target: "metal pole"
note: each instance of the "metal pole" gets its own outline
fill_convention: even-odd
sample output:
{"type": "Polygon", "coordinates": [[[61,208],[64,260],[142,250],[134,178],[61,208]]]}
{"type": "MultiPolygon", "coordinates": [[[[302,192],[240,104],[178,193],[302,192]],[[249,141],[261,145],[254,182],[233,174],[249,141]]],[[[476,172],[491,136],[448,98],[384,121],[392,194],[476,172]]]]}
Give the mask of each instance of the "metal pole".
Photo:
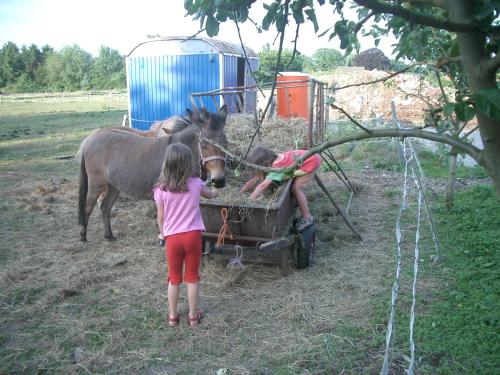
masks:
{"type": "Polygon", "coordinates": [[[346,224],[351,230],[356,237],[361,240],[363,240],[361,236],[356,230],[350,222],[346,215],[334,200],[333,198],[317,174],[314,175],[316,181],[320,187],[327,196],[337,211],[341,216],[346,224]]]}

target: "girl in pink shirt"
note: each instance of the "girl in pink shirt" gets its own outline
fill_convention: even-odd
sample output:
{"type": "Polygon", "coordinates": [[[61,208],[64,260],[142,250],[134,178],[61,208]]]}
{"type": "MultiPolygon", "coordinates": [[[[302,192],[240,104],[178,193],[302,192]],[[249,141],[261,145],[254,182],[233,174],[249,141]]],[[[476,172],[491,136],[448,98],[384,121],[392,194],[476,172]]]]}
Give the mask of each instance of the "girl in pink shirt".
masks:
{"type": "Polygon", "coordinates": [[[199,267],[201,256],[201,232],[205,230],[199,205],[200,197],[211,198],[218,196],[218,192],[209,190],[199,178],[193,176],[196,166],[191,150],[183,144],[172,144],[166,149],[165,159],[158,182],[152,190],[157,207],[157,218],[161,237],[166,240],[166,253],[168,265],[168,294],[169,314],[168,321],[170,326],[177,326],[180,320],[177,308],[179,293],[179,285],[182,281],[183,264],[185,268],[184,280],[187,285],[188,302],[189,306],[188,324],[196,327],[202,316],[202,312],[198,309],[199,299],[199,267]]]}

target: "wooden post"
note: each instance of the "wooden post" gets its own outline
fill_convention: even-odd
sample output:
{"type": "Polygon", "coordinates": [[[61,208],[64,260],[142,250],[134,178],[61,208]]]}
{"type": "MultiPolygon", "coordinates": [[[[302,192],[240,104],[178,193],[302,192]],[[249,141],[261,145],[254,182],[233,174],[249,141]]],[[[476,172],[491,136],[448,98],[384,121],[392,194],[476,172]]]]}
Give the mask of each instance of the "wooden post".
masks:
{"type": "Polygon", "coordinates": [[[122,126],[126,126],[126,124],[128,117],[129,116],[125,115],[124,114],[122,122],[122,126]]]}
{"type": "Polygon", "coordinates": [[[313,146],[313,129],[314,107],[315,85],[314,79],[310,78],[308,84],[309,88],[308,92],[309,96],[309,105],[308,112],[309,110],[308,123],[308,148],[312,148],[313,146]]]}

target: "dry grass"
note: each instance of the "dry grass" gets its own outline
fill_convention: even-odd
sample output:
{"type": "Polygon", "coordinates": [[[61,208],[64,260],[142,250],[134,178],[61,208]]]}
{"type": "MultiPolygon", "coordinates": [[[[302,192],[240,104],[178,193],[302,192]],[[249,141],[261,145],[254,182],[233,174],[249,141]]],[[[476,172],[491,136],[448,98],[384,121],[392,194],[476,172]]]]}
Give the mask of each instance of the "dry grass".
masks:
{"type": "MultiPolygon", "coordinates": [[[[0,373],[82,373],[215,374],[220,369],[227,369],[229,374],[298,374],[361,373],[380,368],[379,350],[372,352],[384,339],[380,327],[373,322],[372,302],[380,295],[387,295],[386,274],[391,252],[392,236],[386,235],[385,216],[393,212],[392,198],[383,192],[400,177],[395,174],[351,174],[351,181],[360,186],[360,193],[351,204],[351,219],[365,240],[359,242],[333,211],[327,199],[315,184],[308,185],[305,191],[317,223],[317,261],[313,267],[283,277],[279,266],[252,264],[243,256],[244,269],[227,266],[227,259],[208,257],[204,259],[201,271],[201,306],[206,314],[198,329],[190,329],[183,319],[175,330],[167,326],[166,267],[164,250],[157,245],[157,225],[152,211],[153,203],[120,198],[112,210],[112,226],[118,241],[111,243],[103,240],[102,225],[98,209],[91,215],[86,244],[80,242],[76,214],[78,184],[76,174],[56,181],[45,179],[33,183],[34,177],[27,171],[2,172],[0,178],[9,178],[9,183],[2,192],[0,243],[1,266],[0,271],[0,373]],[[374,336],[375,344],[366,344],[374,336]]],[[[279,145],[280,150],[297,147],[293,139],[304,129],[298,120],[286,128],[263,127],[262,142],[269,146],[279,145]],[[272,132],[291,134],[278,142],[272,132]]],[[[321,177],[344,208],[345,189],[335,176],[325,172],[321,177]]],[[[187,312],[186,289],[181,287],[180,310],[184,320],[187,312]]],[[[235,127],[231,122],[227,130],[230,136],[235,127]]]]}
{"type": "MultiPolygon", "coordinates": [[[[329,356],[324,340],[339,340],[349,347],[357,338],[338,336],[337,329],[346,322],[362,330],[371,330],[371,315],[366,301],[380,293],[388,259],[387,244],[390,239],[383,235],[383,207],[391,206],[382,196],[381,188],[364,177],[361,195],[353,202],[351,214],[364,238],[363,242],[356,242],[349,231],[327,206],[327,201],[315,185],[307,188],[312,210],[317,218],[317,261],[314,267],[282,277],[279,268],[246,263],[243,271],[229,267],[222,259],[205,259],[202,269],[201,302],[206,316],[198,330],[189,329],[183,320],[176,330],[165,325],[166,300],[164,251],[156,245],[156,223],[149,213],[152,203],[120,199],[113,212],[113,227],[119,241],[112,243],[102,240],[102,225],[96,211],[91,217],[87,244],[80,244],[74,218],[77,185],[75,180],[50,185],[22,186],[16,191],[18,210],[24,215],[33,215],[37,226],[14,234],[7,257],[1,270],[3,335],[16,338],[5,343],[7,349],[13,353],[4,365],[8,372],[31,372],[37,369],[54,369],[58,372],[141,373],[215,373],[217,369],[226,368],[233,374],[277,373],[301,373],[305,368],[314,373],[324,373],[317,366],[330,366],[337,362],[329,356]],[[21,360],[20,349],[32,349],[29,360],[21,360]]],[[[344,189],[331,175],[323,175],[323,179],[334,191],[344,189]]],[[[185,292],[181,289],[180,310],[184,317],[187,311],[185,292]]]]}

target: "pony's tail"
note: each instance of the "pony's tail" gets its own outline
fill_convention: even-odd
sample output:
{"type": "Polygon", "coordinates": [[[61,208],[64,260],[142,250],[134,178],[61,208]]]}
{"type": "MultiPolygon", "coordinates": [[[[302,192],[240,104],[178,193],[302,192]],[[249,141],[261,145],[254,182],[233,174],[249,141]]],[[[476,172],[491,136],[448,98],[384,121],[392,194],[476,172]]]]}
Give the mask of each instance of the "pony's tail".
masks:
{"type": "Polygon", "coordinates": [[[86,219],[85,215],[88,190],[88,178],[85,166],[85,160],[82,150],[80,165],[79,191],[79,199],[78,216],[80,225],[85,225],[86,219]]]}

